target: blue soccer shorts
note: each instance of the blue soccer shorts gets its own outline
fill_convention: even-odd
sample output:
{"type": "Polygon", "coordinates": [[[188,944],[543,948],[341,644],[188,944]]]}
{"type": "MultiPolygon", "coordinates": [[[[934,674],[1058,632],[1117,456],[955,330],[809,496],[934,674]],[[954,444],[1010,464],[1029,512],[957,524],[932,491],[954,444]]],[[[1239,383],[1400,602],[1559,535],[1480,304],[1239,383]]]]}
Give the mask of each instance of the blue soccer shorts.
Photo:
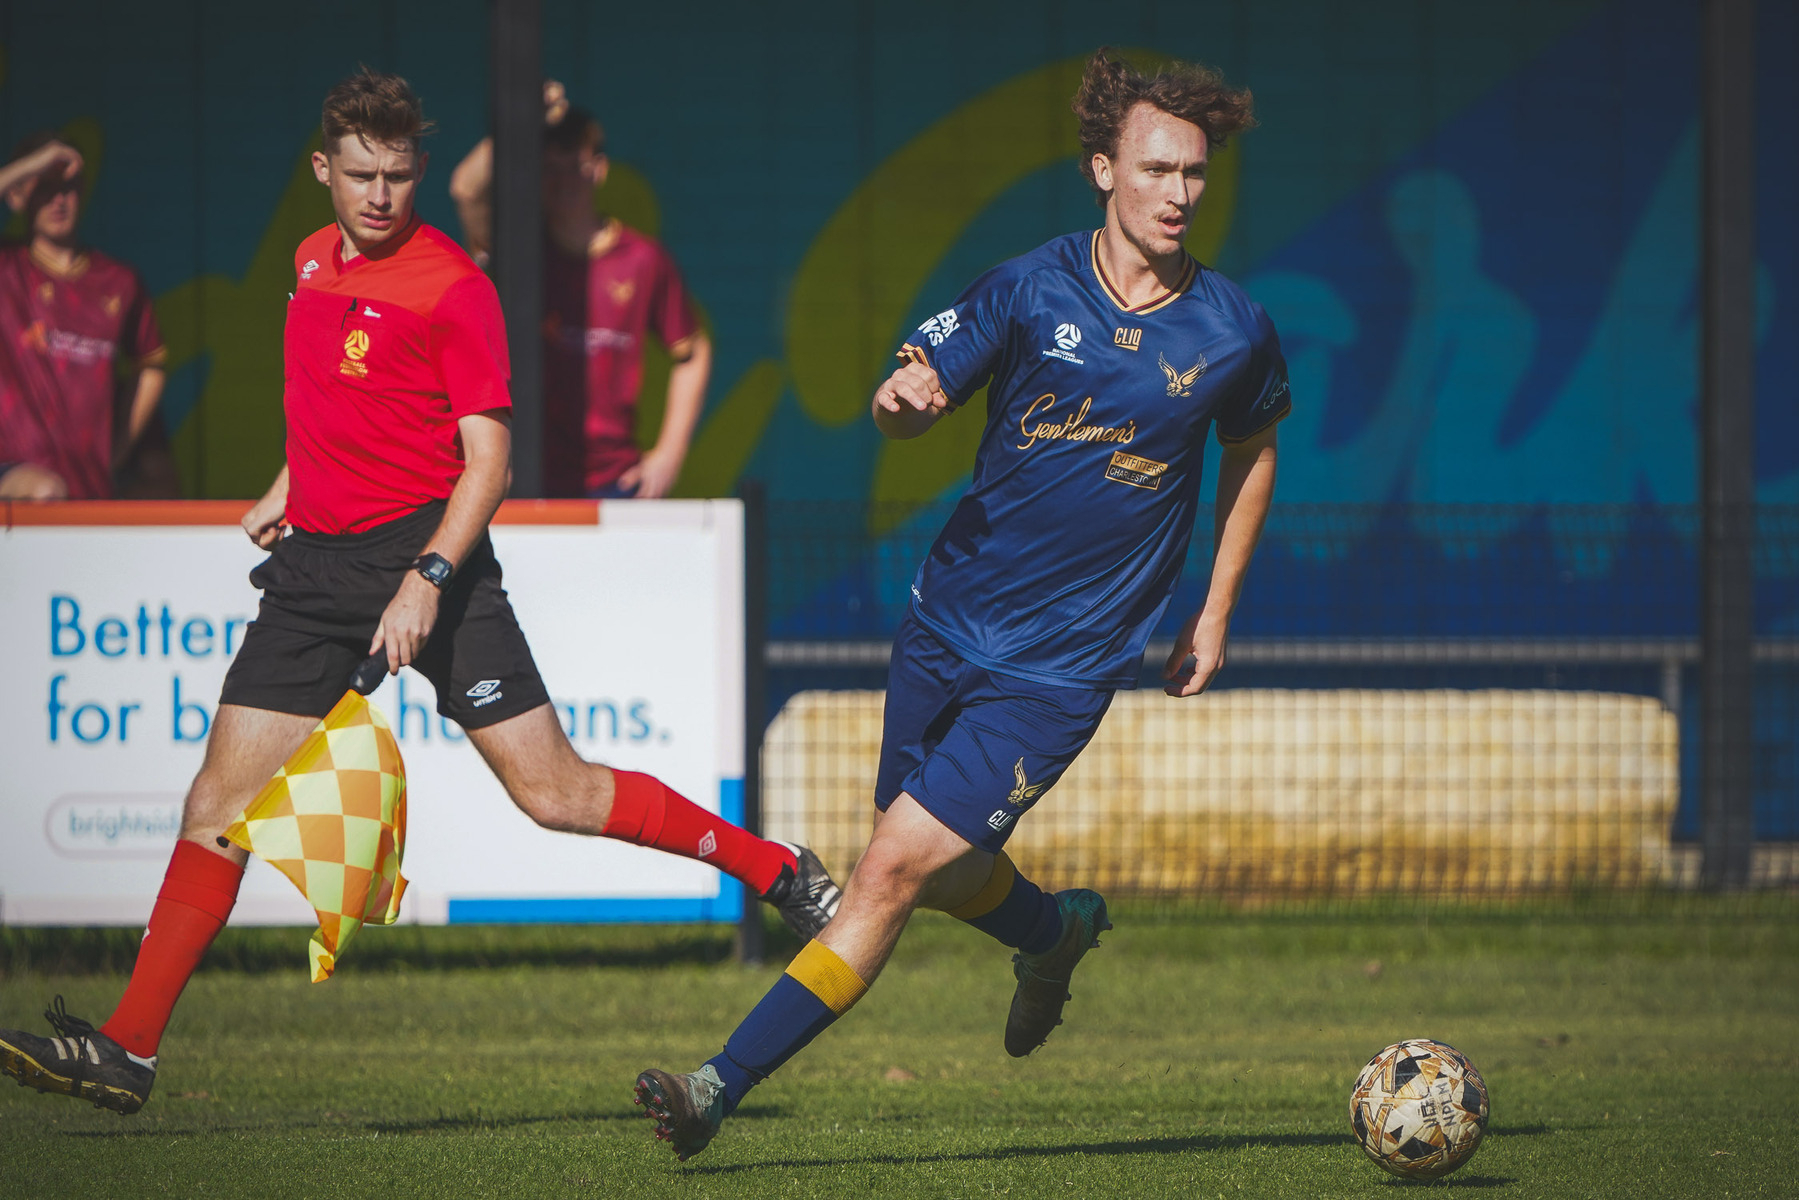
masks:
{"type": "Polygon", "coordinates": [[[1052,787],[1094,735],[1111,702],[1113,691],[1046,685],[995,673],[962,659],[908,614],[896,635],[886,695],[883,740],[875,794],[876,807],[884,812],[902,792],[910,795],[944,825],[976,847],[994,854],[1004,847],[1018,819],[1052,787]]]}

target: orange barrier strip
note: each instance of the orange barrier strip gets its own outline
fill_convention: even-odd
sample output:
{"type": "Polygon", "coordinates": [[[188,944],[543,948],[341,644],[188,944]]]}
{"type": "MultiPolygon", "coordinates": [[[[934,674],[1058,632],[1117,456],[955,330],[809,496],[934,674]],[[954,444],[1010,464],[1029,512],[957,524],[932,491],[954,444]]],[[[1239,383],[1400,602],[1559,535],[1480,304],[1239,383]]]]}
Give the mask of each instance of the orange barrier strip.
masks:
{"type": "Polygon", "coordinates": [[[8,503],[6,527],[61,526],[201,526],[238,525],[250,502],[237,500],[171,501],[85,501],[15,502],[8,503]]]}
{"type": "MultiPolygon", "coordinates": [[[[43,502],[0,501],[0,528],[61,526],[90,527],[123,526],[236,526],[252,502],[247,500],[178,500],[174,501],[77,501],[43,502]]],[[[561,500],[510,500],[502,503],[493,524],[521,525],[591,526],[599,524],[599,501],[565,499],[561,500]]]]}
{"type": "Polygon", "coordinates": [[[503,501],[492,523],[498,525],[598,525],[600,521],[600,501],[584,499],[518,499],[503,501]]]}

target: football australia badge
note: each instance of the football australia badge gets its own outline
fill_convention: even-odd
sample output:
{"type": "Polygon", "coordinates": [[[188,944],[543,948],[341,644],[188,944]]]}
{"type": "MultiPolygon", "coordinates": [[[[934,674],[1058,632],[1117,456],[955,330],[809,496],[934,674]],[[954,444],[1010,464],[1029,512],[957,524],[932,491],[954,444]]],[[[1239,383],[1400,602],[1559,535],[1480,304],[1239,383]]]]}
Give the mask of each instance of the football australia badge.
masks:
{"type": "Polygon", "coordinates": [[[346,337],[343,345],[345,358],[340,363],[340,373],[366,379],[368,373],[368,366],[364,361],[370,349],[370,338],[367,330],[353,329],[346,337]]]}

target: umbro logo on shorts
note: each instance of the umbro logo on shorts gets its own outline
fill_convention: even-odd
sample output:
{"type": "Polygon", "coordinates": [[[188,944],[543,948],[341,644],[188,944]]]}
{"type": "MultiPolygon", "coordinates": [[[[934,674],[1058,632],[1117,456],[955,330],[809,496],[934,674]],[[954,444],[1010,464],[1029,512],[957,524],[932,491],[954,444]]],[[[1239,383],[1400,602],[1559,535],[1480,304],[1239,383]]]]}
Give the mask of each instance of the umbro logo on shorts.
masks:
{"type": "Polygon", "coordinates": [[[718,845],[714,830],[707,830],[698,843],[697,852],[699,858],[703,859],[716,852],[718,845]]]}
{"type": "Polygon", "coordinates": [[[480,681],[466,691],[465,695],[475,699],[475,706],[480,707],[498,700],[502,698],[503,694],[500,690],[503,681],[494,679],[480,681]]]}

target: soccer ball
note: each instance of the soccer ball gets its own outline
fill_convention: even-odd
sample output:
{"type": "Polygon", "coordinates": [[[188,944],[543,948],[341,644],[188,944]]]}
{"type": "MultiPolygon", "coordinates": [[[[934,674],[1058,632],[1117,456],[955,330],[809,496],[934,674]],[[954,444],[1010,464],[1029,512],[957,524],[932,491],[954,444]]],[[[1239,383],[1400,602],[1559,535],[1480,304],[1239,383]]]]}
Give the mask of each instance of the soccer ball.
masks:
{"type": "Polygon", "coordinates": [[[1476,1068],[1455,1048],[1429,1039],[1411,1039],[1387,1047],[1370,1060],[1357,1079],[1351,1097],[1350,1122],[1360,1147],[1375,1163],[1396,1176],[1419,1179],[1437,1179],[1459,1168],[1478,1148],[1490,1114],[1487,1087],[1476,1068]]]}

